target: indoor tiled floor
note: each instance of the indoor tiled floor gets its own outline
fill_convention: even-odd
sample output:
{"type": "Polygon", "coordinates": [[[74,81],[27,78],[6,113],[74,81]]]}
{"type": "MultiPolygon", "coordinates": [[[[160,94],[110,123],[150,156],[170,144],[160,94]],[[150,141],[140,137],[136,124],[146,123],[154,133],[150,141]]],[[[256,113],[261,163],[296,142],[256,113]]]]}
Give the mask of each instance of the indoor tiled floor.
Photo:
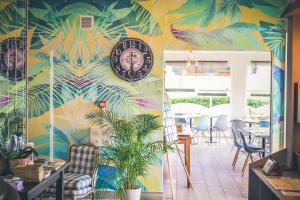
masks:
{"type": "MultiPolygon", "coordinates": [[[[186,177],[179,158],[175,153],[171,153],[172,171],[174,182],[176,196],[178,200],[209,200],[240,200],[247,199],[248,179],[248,168],[243,178],[241,172],[242,164],[243,166],[244,157],[239,158],[235,171],[232,170],[231,164],[236,150],[232,150],[232,144],[227,144],[224,140],[220,143],[215,143],[211,144],[205,143],[201,143],[197,145],[191,145],[191,175],[194,186],[194,190],[186,188],[186,177]]],[[[164,199],[171,199],[171,192],[168,175],[166,159],[165,158],[164,171],[164,199]]]]}

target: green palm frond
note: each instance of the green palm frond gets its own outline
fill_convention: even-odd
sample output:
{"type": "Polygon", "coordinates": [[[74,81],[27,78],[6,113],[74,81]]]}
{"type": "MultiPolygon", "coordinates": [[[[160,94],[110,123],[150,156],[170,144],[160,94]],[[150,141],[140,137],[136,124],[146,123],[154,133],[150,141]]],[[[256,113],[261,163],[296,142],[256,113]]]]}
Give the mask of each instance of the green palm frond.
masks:
{"type": "Polygon", "coordinates": [[[124,119],[129,119],[132,115],[137,113],[140,112],[140,108],[136,103],[135,94],[131,93],[126,89],[118,85],[114,85],[99,83],[93,83],[89,89],[83,94],[86,100],[87,95],[89,95],[89,100],[94,100],[93,102],[97,103],[99,100],[104,99],[108,101],[109,107],[107,108],[109,111],[114,113],[124,119]],[[96,91],[96,93],[94,97],[89,94],[89,91],[96,91]]]}
{"type": "Polygon", "coordinates": [[[111,69],[107,66],[106,61],[102,62],[98,60],[94,60],[93,62],[84,65],[84,70],[85,72],[84,77],[91,82],[87,87],[82,88],[81,94],[85,100],[92,102],[96,104],[101,100],[107,100],[109,105],[108,110],[116,114],[120,117],[124,119],[130,119],[132,115],[141,113],[141,106],[137,105],[136,98],[138,95],[137,91],[133,87],[133,86],[127,83],[119,84],[119,82],[111,83],[111,80],[115,77],[111,69]]]}
{"type": "MultiPolygon", "coordinates": [[[[50,107],[50,85],[49,83],[45,83],[43,84],[36,85],[28,89],[28,103],[29,109],[28,113],[29,117],[34,117],[39,116],[49,111],[50,107]]],[[[67,86],[63,84],[59,83],[54,83],[53,90],[53,107],[55,108],[59,107],[65,103],[65,102],[74,98],[73,93],[73,91],[67,86]]]]}
{"type": "Polygon", "coordinates": [[[148,114],[140,114],[142,115],[138,115],[132,119],[132,122],[136,128],[137,127],[139,128],[136,130],[138,135],[138,138],[143,138],[150,134],[152,130],[156,130],[160,127],[159,123],[159,119],[158,116],[154,117],[152,115],[148,114]]]}
{"type": "Polygon", "coordinates": [[[222,0],[220,6],[218,10],[218,14],[222,14],[223,16],[229,14],[231,15],[231,19],[235,19],[239,18],[239,17],[241,13],[239,6],[240,6],[238,0],[222,0]]]}
{"type": "Polygon", "coordinates": [[[99,125],[97,126],[101,127],[104,132],[104,135],[106,135],[109,137],[110,137],[110,133],[116,132],[115,131],[113,126],[114,122],[118,120],[118,117],[114,114],[112,112],[100,110],[94,110],[87,114],[86,117],[90,124],[95,125],[99,125]]]}
{"type": "Polygon", "coordinates": [[[190,0],[185,2],[182,6],[176,9],[169,12],[167,13],[172,14],[177,13],[184,14],[184,16],[174,22],[175,24],[182,25],[188,25],[196,23],[200,28],[205,27],[211,22],[214,17],[216,13],[216,2],[215,0],[205,1],[194,0],[190,0]]]}
{"type": "Polygon", "coordinates": [[[14,108],[13,110],[7,113],[0,113],[0,146],[4,144],[9,140],[12,135],[18,133],[19,130],[24,128],[23,127],[24,114],[23,110],[17,109],[19,108],[14,108]]]}
{"type": "Polygon", "coordinates": [[[0,113],[4,112],[5,113],[11,112],[12,111],[16,109],[23,110],[25,109],[25,100],[24,102],[25,96],[25,81],[21,80],[23,81],[14,82],[16,81],[8,81],[6,78],[6,80],[2,82],[3,81],[0,82],[1,88],[0,96],[6,96],[8,99],[8,101],[6,105],[0,108],[0,113]]]}
{"type": "Polygon", "coordinates": [[[264,41],[268,46],[274,53],[275,57],[280,61],[282,62],[284,61],[285,49],[285,45],[286,39],[285,41],[286,33],[286,22],[285,20],[281,20],[274,24],[273,24],[266,22],[261,21],[260,24],[260,32],[264,40],[264,41]]]}
{"type": "Polygon", "coordinates": [[[160,127],[158,117],[151,115],[139,115],[135,116],[130,120],[124,120],[116,118],[114,114],[107,112],[109,111],[96,110],[87,115],[89,121],[94,124],[99,124],[103,127],[109,127],[110,133],[110,140],[102,147],[101,154],[101,164],[106,165],[112,165],[118,169],[113,178],[116,184],[116,194],[120,197],[124,196],[124,189],[134,189],[137,183],[138,183],[137,178],[141,176],[144,177],[148,175],[150,166],[156,164],[160,163],[162,150],[164,145],[162,141],[153,141],[150,133],[152,133],[160,127]],[[146,123],[147,120],[149,124],[146,123]]]}
{"type": "Polygon", "coordinates": [[[119,37],[124,37],[126,36],[126,32],[124,31],[124,27],[129,23],[119,24],[114,24],[109,21],[110,20],[106,18],[102,19],[102,18],[95,21],[95,25],[94,34],[98,32],[101,32],[104,37],[111,40],[112,39],[119,37]]]}
{"type": "Polygon", "coordinates": [[[74,19],[76,16],[81,15],[88,15],[99,16],[104,17],[104,14],[96,7],[88,3],[83,3],[79,2],[81,3],[73,3],[68,5],[64,7],[55,14],[55,17],[69,16],[69,18],[74,19]]]}
{"type": "Polygon", "coordinates": [[[140,4],[139,1],[135,0],[131,0],[131,7],[132,11],[130,15],[127,16],[124,20],[125,23],[129,23],[129,27],[135,29],[139,30],[142,34],[148,35],[157,36],[162,34],[158,21],[153,17],[151,13],[140,4]],[[135,22],[131,19],[134,18],[135,22]]]}
{"type": "Polygon", "coordinates": [[[2,6],[4,7],[0,8],[0,32],[3,33],[8,33],[9,31],[9,29],[12,25],[16,11],[16,1],[12,0],[4,0],[0,3],[4,5],[2,6]]]}

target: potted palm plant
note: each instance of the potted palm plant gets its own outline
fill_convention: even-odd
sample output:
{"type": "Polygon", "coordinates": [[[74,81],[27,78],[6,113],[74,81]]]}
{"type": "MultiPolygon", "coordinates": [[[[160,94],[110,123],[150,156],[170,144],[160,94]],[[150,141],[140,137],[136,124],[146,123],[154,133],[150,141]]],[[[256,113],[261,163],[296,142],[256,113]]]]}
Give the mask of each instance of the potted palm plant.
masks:
{"type": "Polygon", "coordinates": [[[95,110],[88,114],[86,117],[93,125],[97,124],[109,135],[109,139],[103,147],[101,147],[100,163],[104,165],[111,165],[117,168],[117,172],[115,173],[116,187],[116,193],[117,197],[129,200],[139,200],[141,195],[141,189],[139,185],[138,177],[145,177],[149,172],[149,167],[160,162],[163,145],[163,141],[153,141],[152,137],[155,130],[159,129],[160,125],[158,118],[159,117],[148,114],[144,114],[135,116],[130,120],[125,120],[119,119],[113,114],[107,111],[95,110]]]}
{"type": "Polygon", "coordinates": [[[33,154],[37,156],[38,154],[35,149],[31,148],[32,147],[21,148],[22,145],[17,143],[19,142],[14,139],[17,138],[21,138],[23,133],[23,122],[24,114],[17,109],[15,109],[9,113],[0,113],[0,174],[6,174],[8,171],[13,172],[15,166],[20,165],[27,165],[29,161],[28,156],[33,154]]]}
{"type": "Polygon", "coordinates": [[[8,159],[10,151],[12,150],[10,145],[10,141],[13,135],[18,133],[23,127],[23,116],[21,112],[15,109],[12,112],[8,113],[0,113],[0,174],[4,173],[7,171],[8,167],[8,159]]]}

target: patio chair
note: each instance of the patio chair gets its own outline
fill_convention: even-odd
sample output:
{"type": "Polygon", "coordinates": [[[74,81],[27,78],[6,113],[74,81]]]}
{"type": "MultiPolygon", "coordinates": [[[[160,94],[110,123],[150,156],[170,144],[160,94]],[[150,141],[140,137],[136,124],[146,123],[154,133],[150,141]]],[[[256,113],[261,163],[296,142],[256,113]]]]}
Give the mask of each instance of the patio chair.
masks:
{"type": "Polygon", "coordinates": [[[176,115],[175,119],[175,123],[178,124],[186,125],[187,123],[186,119],[183,117],[179,117],[184,115],[180,113],[176,113],[175,115],[176,115]]]}
{"type": "MultiPolygon", "coordinates": [[[[238,130],[232,127],[231,128],[233,143],[234,147],[238,148],[237,149],[234,159],[232,163],[233,171],[235,168],[236,164],[239,157],[240,153],[245,153],[245,151],[241,142],[241,138],[238,132],[238,131],[242,131],[242,132],[245,137],[245,133],[247,133],[248,132],[244,130],[246,129],[240,129],[238,130]]],[[[247,146],[252,149],[257,149],[258,147],[251,143],[247,143],[247,146]]]]}
{"type": "MultiPolygon", "coordinates": [[[[238,119],[233,119],[235,120],[231,120],[232,128],[234,128],[236,130],[245,130],[247,127],[246,123],[242,120],[238,119]]],[[[245,137],[247,137],[249,139],[249,143],[253,143],[252,142],[254,138],[254,136],[249,133],[251,132],[247,131],[244,131],[243,133],[245,137]]]]}
{"type": "Polygon", "coordinates": [[[225,132],[228,129],[227,124],[227,115],[222,115],[218,116],[215,123],[212,128],[214,129],[212,130],[215,130],[218,135],[220,141],[220,134],[223,133],[225,139],[227,143],[228,143],[228,142],[225,132]]]}
{"type": "Polygon", "coordinates": [[[256,147],[252,145],[251,146],[246,143],[245,136],[244,136],[242,131],[240,129],[239,131],[241,138],[243,146],[243,150],[244,149],[246,154],[246,158],[242,169],[242,177],[244,174],[245,170],[248,163],[249,157],[252,163],[254,161],[253,156],[253,154],[258,154],[261,158],[261,154],[266,152],[266,149],[260,148],[261,147],[256,147]]]}
{"type": "Polygon", "coordinates": [[[210,118],[208,116],[204,115],[198,118],[198,121],[196,126],[192,127],[192,131],[195,131],[196,132],[194,136],[194,138],[198,138],[200,137],[200,133],[199,135],[200,131],[202,134],[201,136],[205,138],[206,137],[205,135],[205,131],[208,131],[210,128],[210,118]]]}
{"type": "MultiPolygon", "coordinates": [[[[78,145],[72,144],[74,145],[70,145],[68,155],[68,161],[70,164],[66,170],[64,176],[64,195],[65,199],[71,199],[84,198],[91,194],[93,200],[96,177],[98,166],[99,151],[99,147],[92,144],[84,144],[78,145]]],[[[51,193],[55,193],[55,184],[46,191],[51,193]]]]}
{"type": "Polygon", "coordinates": [[[263,128],[267,128],[270,127],[270,121],[268,120],[260,120],[259,123],[259,127],[263,128]]]}
{"type": "Polygon", "coordinates": [[[235,128],[233,129],[237,130],[247,127],[244,121],[239,119],[233,119],[235,120],[231,120],[232,128],[235,128]]]}
{"type": "Polygon", "coordinates": [[[243,145],[239,142],[237,133],[237,129],[236,129],[232,127],[231,128],[233,143],[234,147],[238,148],[237,149],[236,153],[235,154],[234,159],[232,163],[233,170],[234,170],[240,153],[242,148],[243,148],[243,145]]]}

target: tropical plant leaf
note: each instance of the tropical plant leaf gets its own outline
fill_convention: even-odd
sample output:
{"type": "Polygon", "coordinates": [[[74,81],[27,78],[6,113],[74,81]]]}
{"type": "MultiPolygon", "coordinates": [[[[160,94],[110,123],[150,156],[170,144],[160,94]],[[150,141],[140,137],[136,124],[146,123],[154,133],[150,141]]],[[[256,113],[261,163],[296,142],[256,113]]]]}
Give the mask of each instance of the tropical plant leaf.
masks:
{"type": "Polygon", "coordinates": [[[258,26],[254,24],[250,23],[242,22],[237,22],[235,23],[234,23],[230,25],[225,27],[224,29],[236,29],[238,31],[250,31],[248,30],[256,31],[258,30],[258,26]]]}
{"type": "Polygon", "coordinates": [[[216,11],[216,4],[215,0],[208,1],[202,0],[190,0],[185,2],[182,6],[177,9],[170,11],[169,14],[178,13],[185,14],[185,16],[184,16],[175,22],[176,24],[181,25],[189,25],[197,22],[199,27],[206,27],[211,21],[215,15],[216,11]]]}
{"type": "Polygon", "coordinates": [[[9,32],[10,26],[12,26],[12,25],[14,18],[16,10],[16,1],[10,0],[5,0],[2,2],[1,0],[0,17],[0,33],[4,34],[9,32]]]}
{"type": "MultiPolygon", "coordinates": [[[[53,142],[54,142],[53,146],[54,148],[53,149],[54,157],[66,160],[67,158],[67,150],[69,146],[71,143],[68,136],[62,131],[56,127],[54,125],[53,130],[54,133],[53,138],[53,142]]],[[[42,135],[32,138],[31,141],[37,144],[39,144],[40,145],[36,148],[40,155],[49,155],[50,149],[50,142],[49,144],[50,138],[49,140],[50,136],[49,134],[42,134],[42,135]]],[[[46,130],[50,130],[50,125],[48,124],[43,124],[43,126],[46,130]]]]}
{"type": "Polygon", "coordinates": [[[125,17],[127,18],[122,19],[120,23],[123,24],[127,24],[127,28],[128,27],[137,31],[145,35],[149,35],[156,36],[163,34],[162,33],[160,26],[157,20],[152,16],[150,12],[141,5],[139,1],[133,0],[131,0],[129,6],[128,6],[131,10],[130,14],[125,17]]]}
{"type": "Polygon", "coordinates": [[[43,18],[50,12],[52,11],[48,9],[32,8],[30,8],[29,10],[30,14],[31,14],[37,18],[41,19],[45,19],[43,18]]]}
{"type": "MultiPolygon", "coordinates": [[[[39,116],[49,111],[50,107],[50,85],[49,83],[46,83],[42,84],[36,85],[28,89],[28,108],[29,106],[28,115],[30,117],[34,117],[39,116]]],[[[69,89],[69,87],[64,85],[60,83],[55,82],[52,90],[53,92],[53,107],[56,108],[62,105],[67,101],[75,98],[72,90],[69,89]]]]}
{"type": "Polygon", "coordinates": [[[218,14],[220,14],[224,16],[228,14],[229,14],[232,20],[234,19],[238,19],[240,16],[241,12],[239,6],[238,0],[222,0],[220,5],[218,9],[218,14]]]}
{"type": "Polygon", "coordinates": [[[96,7],[90,4],[86,3],[73,3],[64,7],[55,14],[55,17],[70,16],[74,19],[73,17],[81,15],[90,15],[104,17],[105,15],[96,7]]]}
{"type": "Polygon", "coordinates": [[[187,42],[195,48],[208,49],[225,50],[223,49],[229,50],[228,48],[234,50],[238,50],[249,49],[258,50],[262,48],[261,45],[253,33],[258,32],[258,26],[248,23],[238,22],[222,28],[215,29],[209,32],[198,31],[192,30],[178,30],[174,29],[173,32],[174,36],[178,38],[187,42]]]}
{"type": "Polygon", "coordinates": [[[104,127],[110,127],[110,140],[101,148],[100,164],[104,166],[113,165],[116,169],[112,174],[111,172],[108,180],[114,180],[115,187],[117,196],[120,197],[124,196],[124,189],[132,189],[136,187],[136,185],[141,185],[143,191],[147,191],[138,179],[138,177],[142,176],[144,177],[148,175],[150,165],[156,164],[160,163],[162,150],[163,151],[163,141],[153,141],[150,133],[152,133],[160,127],[158,117],[149,114],[145,114],[134,116],[130,121],[116,118],[115,115],[107,111],[96,110],[87,115],[87,117],[93,124],[100,124],[104,127]]]}
{"type": "Polygon", "coordinates": [[[285,20],[281,20],[274,24],[262,21],[260,23],[260,32],[264,40],[264,41],[268,46],[274,53],[274,55],[278,60],[282,62],[284,61],[285,51],[285,46],[286,38],[285,40],[286,34],[286,22],[285,20]]]}
{"type": "Polygon", "coordinates": [[[256,5],[263,6],[274,7],[274,5],[264,0],[250,0],[252,1],[246,0],[238,0],[238,3],[241,5],[245,6],[249,8],[252,8],[256,6],[256,5]]]}

